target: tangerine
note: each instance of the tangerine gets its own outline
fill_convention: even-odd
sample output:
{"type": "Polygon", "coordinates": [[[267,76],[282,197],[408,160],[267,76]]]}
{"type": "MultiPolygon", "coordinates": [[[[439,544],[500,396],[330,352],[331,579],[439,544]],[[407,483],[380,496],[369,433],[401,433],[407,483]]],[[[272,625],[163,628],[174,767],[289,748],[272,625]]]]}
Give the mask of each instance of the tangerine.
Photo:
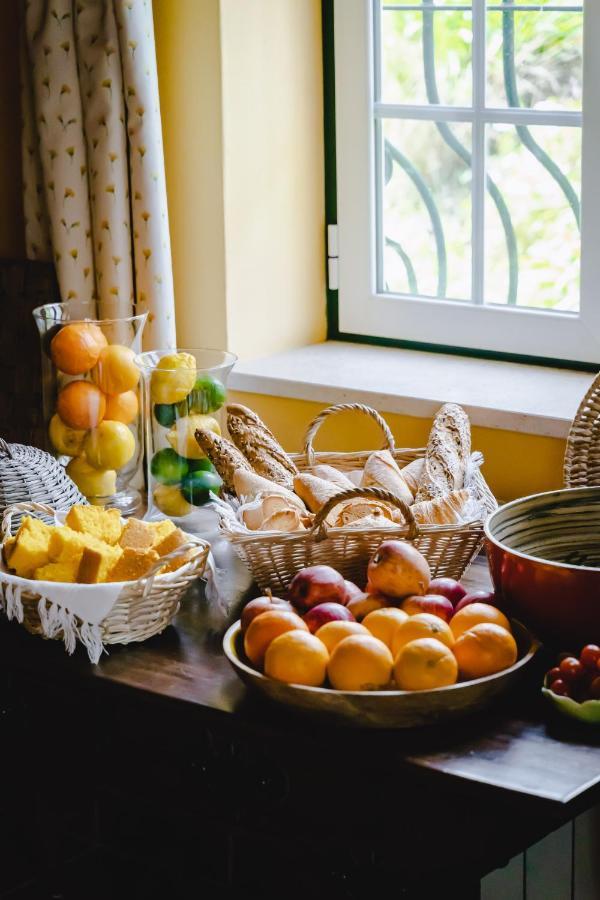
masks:
{"type": "Polygon", "coordinates": [[[341,640],[335,648],[330,658],[327,670],[328,677],[333,687],[338,690],[356,691],[381,690],[387,686],[391,678],[393,661],[389,648],[381,641],[371,635],[355,634],[341,640]]]}
{"type": "Polygon", "coordinates": [[[363,620],[363,624],[369,631],[372,635],[382,641],[391,650],[393,635],[398,627],[400,625],[407,621],[409,617],[405,611],[395,607],[388,607],[376,610],[368,614],[363,620]]]}
{"type": "Polygon", "coordinates": [[[73,323],[64,326],[51,340],[50,349],[50,355],[53,362],[59,370],[70,375],[78,375],[86,373],[95,365],[103,348],[107,346],[106,337],[97,325],[90,323],[73,323]]]}
{"type": "Polygon", "coordinates": [[[292,684],[308,685],[316,687],[322,685],[325,680],[329,655],[326,647],[316,636],[304,631],[288,631],[273,639],[266,650],[264,669],[266,675],[277,680],[292,684]]]}
{"type": "Polygon", "coordinates": [[[135,352],[130,348],[116,343],[105,347],[101,352],[92,373],[93,380],[104,393],[112,395],[118,394],[132,390],[137,386],[140,375],[139,369],[135,361],[135,352]]]}
{"type": "Polygon", "coordinates": [[[462,676],[469,680],[495,674],[511,666],[516,662],[518,654],[517,647],[514,637],[508,630],[497,624],[489,622],[481,622],[459,636],[453,648],[454,653],[462,676]]]}
{"type": "Polygon", "coordinates": [[[334,620],[323,625],[316,631],[315,636],[319,638],[326,647],[330,655],[339,642],[350,635],[357,634],[369,635],[368,631],[364,626],[357,622],[338,620],[334,620]]]}
{"type": "Polygon", "coordinates": [[[134,390],[129,390],[124,392],[112,395],[107,395],[106,400],[106,408],[105,417],[108,419],[121,422],[126,425],[131,424],[137,417],[139,410],[139,404],[137,395],[134,390]]]}
{"type": "Polygon", "coordinates": [[[393,633],[391,650],[395,659],[403,647],[410,642],[422,638],[432,638],[442,642],[450,648],[454,642],[454,637],[447,623],[439,617],[429,613],[422,613],[409,617],[407,621],[399,625],[393,633]]]}
{"type": "Polygon", "coordinates": [[[104,417],[106,406],[106,399],[101,390],[94,384],[81,380],[68,383],[60,392],[57,401],[57,412],[61,420],[71,428],[78,430],[86,430],[96,427],[104,417]]]}
{"type": "Polygon", "coordinates": [[[454,684],[457,680],[458,674],[458,665],[456,659],[448,646],[435,638],[426,637],[411,641],[402,647],[398,654],[394,663],[394,676],[398,687],[402,690],[414,691],[429,690],[454,684]]]}
{"type": "Polygon", "coordinates": [[[450,622],[450,627],[456,639],[476,625],[485,622],[492,623],[500,626],[510,632],[510,624],[506,616],[498,609],[490,604],[480,603],[472,603],[458,611],[452,618],[450,622]]]}
{"type": "Polygon", "coordinates": [[[275,609],[260,614],[252,621],[247,630],[244,637],[244,648],[247,658],[258,668],[262,668],[266,652],[271,641],[280,635],[288,631],[299,630],[308,632],[308,627],[296,613],[287,610],[275,609]]]}

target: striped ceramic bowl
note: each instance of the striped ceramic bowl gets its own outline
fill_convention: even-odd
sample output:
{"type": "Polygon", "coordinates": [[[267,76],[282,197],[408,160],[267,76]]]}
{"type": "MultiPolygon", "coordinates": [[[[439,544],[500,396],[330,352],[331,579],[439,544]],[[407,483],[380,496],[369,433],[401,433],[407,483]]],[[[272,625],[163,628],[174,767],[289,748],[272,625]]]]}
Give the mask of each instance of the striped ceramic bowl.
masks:
{"type": "Polygon", "coordinates": [[[488,557],[495,589],[507,610],[533,630],[536,635],[563,648],[574,649],[585,643],[600,643],[600,488],[576,488],[534,495],[508,503],[490,515],[485,527],[488,557]]]}

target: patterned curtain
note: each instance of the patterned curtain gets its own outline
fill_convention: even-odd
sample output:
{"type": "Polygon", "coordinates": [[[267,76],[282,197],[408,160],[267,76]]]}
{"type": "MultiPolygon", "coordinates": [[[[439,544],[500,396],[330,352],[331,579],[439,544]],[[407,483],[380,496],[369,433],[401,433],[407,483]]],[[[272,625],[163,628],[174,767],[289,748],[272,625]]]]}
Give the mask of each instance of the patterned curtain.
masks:
{"type": "Polygon", "coordinates": [[[27,254],[30,259],[54,259],[62,298],[97,299],[100,317],[130,316],[136,303],[138,312],[149,311],[144,343],[147,349],[176,346],[174,300],[160,113],[151,0],[26,0],[22,60],[23,164],[27,254]]]}

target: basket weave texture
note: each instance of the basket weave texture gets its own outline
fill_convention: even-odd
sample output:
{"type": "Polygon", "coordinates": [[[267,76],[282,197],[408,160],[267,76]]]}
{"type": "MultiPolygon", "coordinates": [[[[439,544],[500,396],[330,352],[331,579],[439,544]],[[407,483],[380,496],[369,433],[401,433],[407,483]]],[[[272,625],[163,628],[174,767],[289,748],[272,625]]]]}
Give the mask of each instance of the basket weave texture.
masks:
{"type": "MultiPolygon", "coordinates": [[[[7,508],[20,503],[28,503],[45,504],[57,510],[67,510],[76,504],[87,504],[86,500],[66,473],[64,467],[50,454],[37,448],[20,444],[9,444],[0,438],[0,515],[7,508]]],[[[20,526],[21,515],[16,515],[11,518],[14,531],[20,526]]],[[[54,522],[44,512],[39,516],[49,523],[54,522]]]]}
{"type": "MultiPolygon", "coordinates": [[[[181,598],[193,581],[204,573],[211,545],[204,540],[188,534],[187,542],[171,553],[162,557],[144,577],[132,582],[125,583],[114,606],[99,625],[102,644],[125,644],[147,640],[165,629],[178,611],[181,598]],[[166,562],[184,554],[189,550],[193,550],[191,559],[174,572],[158,575],[158,571],[166,562]]],[[[43,629],[39,611],[39,604],[42,599],[35,589],[36,581],[28,581],[28,587],[21,592],[23,612],[22,623],[31,634],[47,636],[43,629]]],[[[2,521],[2,542],[10,535],[13,516],[27,514],[54,521],[55,510],[43,504],[24,503],[8,508],[4,513],[2,521]]],[[[66,639],[62,632],[58,631],[51,636],[58,639],[66,639]]],[[[0,589],[2,586],[2,575],[0,571],[0,589]]]]}
{"type": "MultiPolygon", "coordinates": [[[[484,535],[482,521],[453,525],[417,525],[410,509],[393,495],[376,488],[359,488],[336,495],[318,512],[311,530],[287,533],[262,533],[233,527],[225,517],[221,520],[221,530],[249,569],[262,590],[269,588],[275,593],[285,591],[297,571],[306,566],[325,564],[335,568],[346,578],[363,587],[368,560],[383,540],[392,538],[410,541],[427,558],[434,578],[444,576],[460,579],[483,545],[484,535]],[[324,519],[339,502],[358,496],[382,500],[398,506],[402,511],[406,524],[385,528],[329,528],[324,519]]],[[[425,454],[427,448],[397,449],[388,425],[378,412],[361,404],[339,404],[325,410],[311,422],[306,432],[303,452],[290,455],[300,471],[309,471],[314,465],[326,463],[344,472],[363,468],[372,451],[348,452],[316,452],[313,447],[313,440],[320,427],[330,416],[352,410],[368,416],[377,422],[385,438],[383,447],[389,449],[400,468],[425,454]]],[[[497,509],[497,502],[479,470],[475,464],[470,486],[473,493],[487,513],[497,509]]],[[[475,454],[475,461],[478,465],[482,460],[481,454],[475,454]]]]}
{"type": "Polygon", "coordinates": [[[567,442],[564,466],[564,479],[566,487],[600,487],[600,374],[598,374],[582,401],[571,426],[567,442]]]}

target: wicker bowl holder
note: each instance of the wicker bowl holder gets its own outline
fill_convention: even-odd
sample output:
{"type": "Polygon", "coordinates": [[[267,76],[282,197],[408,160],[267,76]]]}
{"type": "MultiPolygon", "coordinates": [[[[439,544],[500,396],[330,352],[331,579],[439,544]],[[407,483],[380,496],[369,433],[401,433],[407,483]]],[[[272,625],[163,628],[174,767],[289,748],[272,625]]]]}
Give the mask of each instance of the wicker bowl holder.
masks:
{"type": "MultiPolygon", "coordinates": [[[[335,567],[345,578],[364,586],[367,561],[382,541],[391,538],[410,541],[427,559],[434,577],[446,576],[459,579],[479,552],[484,540],[483,523],[479,521],[455,525],[418,525],[409,507],[393,495],[378,488],[357,488],[337,494],[318,512],[310,530],[287,533],[262,533],[233,527],[224,517],[221,522],[221,529],[247,567],[262,590],[269,588],[274,592],[285,591],[298,570],[309,565],[325,564],[335,567]],[[405,519],[405,524],[382,528],[331,528],[324,522],[330,511],[341,502],[356,497],[382,500],[399,508],[405,519]]],[[[290,455],[300,471],[310,470],[314,465],[326,463],[343,472],[363,468],[372,451],[348,452],[318,452],[314,450],[313,441],[320,427],[329,417],[348,411],[354,411],[372,418],[379,426],[385,438],[383,448],[389,450],[400,467],[425,456],[426,448],[397,449],[390,428],[378,412],[361,403],[335,405],[326,409],[309,424],[305,435],[303,452],[290,455]]],[[[472,491],[488,513],[497,508],[497,503],[476,464],[471,483],[472,491]]],[[[474,454],[474,461],[478,464],[483,460],[480,454],[474,454]]]]}
{"type": "Polygon", "coordinates": [[[587,392],[580,405],[570,429],[567,441],[564,465],[564,482],[567,487],[600,487],[600,374],[598,374],[587,392]]]}
{"type": "MultiPolygon", "coordinates": [[[[211,547],[205,540],[187,534],[188,541],[176,550],[162,557],[143,578],[125,583],[111,611],[100,623],[101,644],[126,644],[145,640],[163,631],[169,624],[178,611],[181,599],[194,580],[203,574],[211,547]],[[189,550],[193,551],[191,559],[174,572],[158,575],[158,571],[165,563],[182,555],[189,550]]],[[[42,626],[39,611],[40,596],[36,591],[36,581],[27,580],[27,588],[21,592],[23,615],[22,623],[30,633],[45,636],[42,626]]],[[[36,503],[19,503],[5,510],[2,520],[2,542],[10,536],[13,516],[32,515],[55,522],[55,510],[47,505],[36,503]]],[[[52,636],[57,639],[65,639],[61,631],[52,636]]],[[[5,589],[0,571],[0,594],[5,589]]],[[[83,588],[92,590],[94,585],[83,588]]]]}
{"type": "MultiPolygon", "coordinates": [[[[0,437],[0,514],[7,508],[15,504],[31,502],[38,504],[45,504],[57,510],[67,510],[76,504],[87,504],[86,500],[66,473],[64,467],[50,454],[37,448],[20,444],[9,444],[0,437]]],[[[21,515],[14,516],[13,526],[15,530],[19,527],[21,515]]],[[[47,522],[54,522],[45,513],[39,516],[47,522]]]]}

